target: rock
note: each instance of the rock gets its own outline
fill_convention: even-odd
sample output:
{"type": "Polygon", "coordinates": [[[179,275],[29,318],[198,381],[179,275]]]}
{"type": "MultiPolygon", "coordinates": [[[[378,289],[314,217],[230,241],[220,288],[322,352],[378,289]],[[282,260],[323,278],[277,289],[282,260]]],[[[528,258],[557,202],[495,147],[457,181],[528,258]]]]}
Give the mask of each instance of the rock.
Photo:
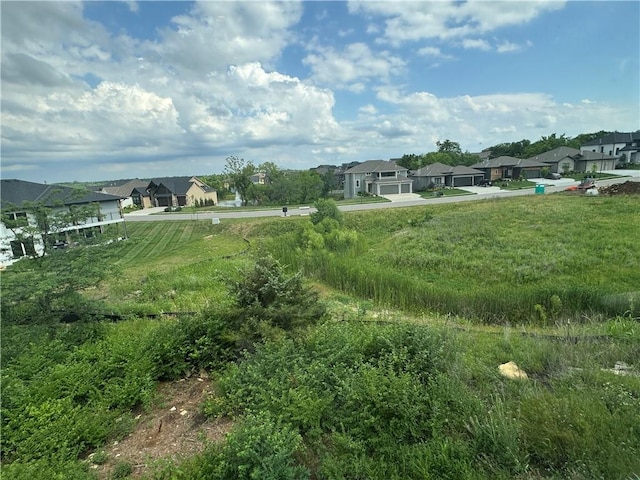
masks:
{"type": "Polygon", "coordinates": [[[499,370],[502,375],[508,378],[513,379],[520,379],[524,380],[528,379],[526,372],[520,369],[515,362],[511,361],[504,364],[499,365],[499,370]]]}

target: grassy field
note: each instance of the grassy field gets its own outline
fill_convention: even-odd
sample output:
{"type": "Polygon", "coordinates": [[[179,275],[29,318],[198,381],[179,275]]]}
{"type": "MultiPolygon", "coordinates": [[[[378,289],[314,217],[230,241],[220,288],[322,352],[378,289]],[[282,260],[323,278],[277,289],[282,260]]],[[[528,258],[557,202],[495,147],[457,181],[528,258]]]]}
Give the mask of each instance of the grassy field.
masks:
{"type": "MultiPolygon", "coordinates": [[[[332,221],[312,225],[309,218],[234,220],[215,225],[204,222],[144,222],[128,225],[130,239],[106,249],[119,272],[86,293],[127,318],[119,322],[6,324],[3,317],[2,438],[3,479],[66,479],[125,478],[139,467],[110,457],[109,447],[135,430],[139,412],[154,409],[154,391],[158,381],[179,379],[206,370],[216,387],[201,408],[203,423],[222,416],[234,425],[223,443],[207,443],[199,455],[146,463],[143,479],[315,478],[320,479],[632,479],[640,475],[640,329],[631,294],[640,286],[638,200],[632,197],[593,198],[552,195],[346,214],[342,226],[332,221]],[[238,312],[233,285],[246,278],[246,268],[271,250],[293,271],[303,268],[330,312],[322,323],[297,331],[280,331],[265,323],[264,318],[286,319],[287,311],[265,309],[250,319],[264,341],[250,345],[226,325],[238,312]],[[499,375],[498,364],[514,360],[529,376],[517,382],[499,375]],[[108,476],[98,477],[96,467],[104,461],[115,465],[108,476]],[[189,316],[138,318],[164,312],[197,312],[189,316]],[[613,372],[617,363],[626,375],[613,372]]],[[[276,278],[269,285],[281,288],[289,283],[276,278]]]]}
{"type": "Polygon", "coordinates": [[[553,195],[482,201],[465,204],[434,205],[381,212],[362,212],[346,216],[346,228],[357,233],[359,241],[343,252],[324,250],[301,245],[301,233],[282,233],[277,241],[265,240],[282,261],[343,291],[356,294],[371,301],[413,311],[436,311],[477,318],[484,321],[522,323],[538,320],[551,323],[561,316],[575,321],[597,314],[622,314],[627,311],[638,312],[638,286],[640,282],[640,247],[636,239],[640,233],[640,206],[634,197],[590,198],[553,195]]]}

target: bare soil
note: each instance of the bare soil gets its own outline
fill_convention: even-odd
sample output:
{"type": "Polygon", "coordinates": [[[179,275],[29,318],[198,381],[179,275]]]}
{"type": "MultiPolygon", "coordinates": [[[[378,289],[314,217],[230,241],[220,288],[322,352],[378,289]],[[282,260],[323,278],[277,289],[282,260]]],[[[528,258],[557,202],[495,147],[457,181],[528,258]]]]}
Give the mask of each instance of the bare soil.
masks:
{"type": "Polygon", "coordinates": [[[640,194],[640,182],[631,181],[627,181],[620,184],[614,184],[603,188],[599,188],[599,192],[605,195],[640,194]]]}
{"type": "MultiPolygon", "coordinates": [[[[103,449],[106,454],[106,462],[101,465],[91,464],[100,479],[109,479],[116,464],[126,462],[132,466],[132,475],[128,478],[139,478],[148,473],[154,462],[161,459],[180,460],[202,452],[206,443],[222,441],[233,425],[229,419],[209,419],[200,412],[200,405],[213,391],[212,384],[206,373],[197,376],[173,382],[164,382],[159,385],[155,405],[150,411],[140,414],[137,419],[137,424],[133,432],[126,438],[118,442],[114,442],[103,449]]],[[[90,460],[101,453],[90,454],[90,460]]]]}

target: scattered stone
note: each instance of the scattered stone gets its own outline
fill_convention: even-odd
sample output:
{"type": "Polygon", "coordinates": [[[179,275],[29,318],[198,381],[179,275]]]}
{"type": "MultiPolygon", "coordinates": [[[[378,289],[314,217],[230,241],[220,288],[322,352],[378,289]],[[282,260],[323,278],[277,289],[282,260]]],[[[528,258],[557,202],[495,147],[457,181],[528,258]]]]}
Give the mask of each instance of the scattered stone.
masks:
{"type": "Polygon", "coordinates": [[[515,362],[511,361],[506,363],[499,366],[499,370],[501,374],[506,377],[512,379],[525,380],[529,379],[525,371],[520,369],[515,362]]]}
{"type": "Polygon", "coordinates": [[[172,412],[177,410],[178,409],[174,406],[169,410],[172,412]]]}

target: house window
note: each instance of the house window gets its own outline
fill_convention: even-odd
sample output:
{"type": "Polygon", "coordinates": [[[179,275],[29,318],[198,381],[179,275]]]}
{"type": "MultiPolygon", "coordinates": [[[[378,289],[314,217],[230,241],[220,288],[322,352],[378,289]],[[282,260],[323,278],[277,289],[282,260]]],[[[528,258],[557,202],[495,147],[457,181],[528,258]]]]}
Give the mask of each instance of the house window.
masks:
{"type": "Polygon", "coordinates": [[[361,187],[360,186],[360,180],[357,179],[355,182],[356,189],[357,188],[361,187]]]}
{"type": "Polygon", "coordinates": [[[14,258],[19,258],[28,255],[35,256],[35,250],[33,238],[28,238],[22,241],[18,240],[14,240],[10,242],[12,252],[14,258]]]}
{"type": "Polygon", "coordinates": [[[442,177],[434,177],[433,182],[436,185],[442,185],[442,177]]]}

